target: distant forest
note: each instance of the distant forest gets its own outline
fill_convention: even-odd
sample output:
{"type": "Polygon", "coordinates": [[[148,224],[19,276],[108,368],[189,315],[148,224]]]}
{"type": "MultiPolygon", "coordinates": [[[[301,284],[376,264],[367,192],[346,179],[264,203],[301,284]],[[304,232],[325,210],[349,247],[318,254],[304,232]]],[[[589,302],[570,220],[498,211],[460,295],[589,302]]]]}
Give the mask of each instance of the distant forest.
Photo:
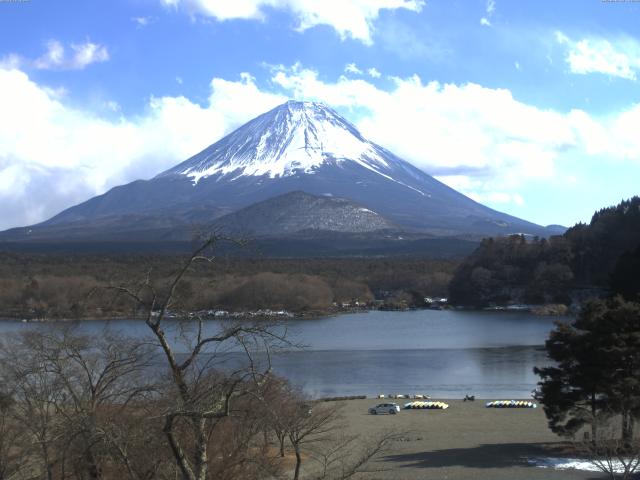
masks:
{"type": "MultiPolygon", "coordinates": [[[[216,309],[244,311],[263,309],[286,310],[299,313],[318,314],[355,307],[377,306],[390,309],[424,306],[424,296],[446,296],[449,283],[460,260],[439,260],[415,257],[335,258],[243,258],[219,256],[213,263],[205,262],[194,265],[177,291],[175,308],[190,311],[216,309]]],[[[99,255],[0,253],[0,317],[53,318],[88,318],[130,316],[136,313],[134,304],[102,287],[113,285],[130,284],[148,277],[159,292],[166,288],[168,280],[183,262],[185,257],[173,255],[99,255]]]]}
{"type": "MultiPolygon", "coordinates": [[[[425,306],[424,297],[449,297],[450,304],[474,307],[515,304],[579,304],[590,296],[620,293],[628,300],[639,300],[640,282],[640,197],[635,197],[618,205],[597,211],[589,224],[577,224],[560,237],[534,238],[519,235],[485,239],[473,253],[464,259],[433,259],[415,256],[327,258],[245,258],[221,255],[214,262],[197,264],[188,273],[177,294],[174,308],[189,312],[204,310],[252,311],[268,309],[313,315],[354,308],[400,309],[425,306]]],[[[167,288],[167,282],[184,260],[181,255],[139,255],[127,254],[93,255],[58,253],[47,254],[0,252],[0,317],[67,319],[129,317],[136,314],[134,305],[103,287],[136,282],[148,277],[159,293],[167,288]]]]}
{"type": "Polygon", "coordinates": [[[450,299],[455,304],[479,307],[520,303],[534,304],[553,303],[569,304],[578,303],[585,297],[595,294],[621,294],[628,300],[637,300],[640,289],[640,197],[634,197],[615,206],[602,209],[594,214],[589,224],[580,223],[571,228],[563,235],[549,238],[528,238],[518,235],[502,238],[491,238],[483,240],[479,247],[459,266],[450,285],[450,299]]]}

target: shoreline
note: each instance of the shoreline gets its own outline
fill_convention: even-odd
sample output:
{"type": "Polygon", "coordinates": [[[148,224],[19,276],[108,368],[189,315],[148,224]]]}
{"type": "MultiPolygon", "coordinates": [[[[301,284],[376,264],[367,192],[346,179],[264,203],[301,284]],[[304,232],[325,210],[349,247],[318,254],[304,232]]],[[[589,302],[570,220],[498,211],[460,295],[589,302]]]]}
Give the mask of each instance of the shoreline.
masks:
{"type": "MultiPolygon", "coordinates": [[[[375,311],[390,311],[376,308],[353,308],[351,309],[335,309],[319,311],[293,312],[282,310],[273,310],[269,309],[253,311],[227,312],[223,315],[207,314],[201,316],[202,320],[208,321],[234,318],[239,320],[262,319],[284,320],[289,319],[315,319],[349,314],[364,313],[375,311]]],[[[0,312],[0,321],[13,321],[27,323],[56,323],[92,321],[129,320],[145,321],[146,316],[133,314],[123,315],[108,315],[97,317],[90,317],[72,318],[64,317],[48,318],[36,317],[31,313],[25,311],[21,314],[0,312]]],[[[198,312],[190,312],[186,315],[181,317],[177,316],[165,316],[165,320],[176,320],[186,321],[198,319],[198,312]]],[[[414,308],[403,310],[393,310],[400,311],[430,310],[426,308],[414,308]]]]}
{"type": "Polygon", "coordinates": [[[532,397],[500,397],[498,396],[483,398],[475,396],[475,400],[466,400],[459,398],[455,398],[444,396],[431,396],[427,399],[423,398],[395,398],[387,396],[380,398],[376,396],[360,395],[350,395],[346,396],[324,397],[311,399],[310,401],[318,403],[335,402],[343,402],[368,401],[374,403],[396,403],[401,406],[402,411],[405,403],[426,401],[427,402],[451,402],[455,404],[459,402],[466,404],[472,404],[474,403],[483,404],[487,409],[486,404],[493,401],[516,401],[533,402],[537,406],[533,409],[541,408],[540,404],[532,397]]]}
{"type": "MultiPolygon", "coordinates": [[[[166,316],[165,320],[196,320],[200,314],[205,321],[234,318],[239,320],[262,319],[284,320],[289,319],[306,319],[311,320],[342,315],[379,311],[384,312],[434,311],[447,310],[474,312],[491,312],[526,313],[544,317],[568,316],[568,312],[563,309],[558,310],[554,304],[545,304],[543,305],[527,305],[525,309],[521,307],[513,308],[505,306],[474,308],[455,306],[448,306],[441,308],[435,308],[427,306],[396,309],[368,307],[364,308],[336,308],[325,310],[297,312],[293,311],[268,309],[253,311],[232,312],[221,310],[216,311],[212,310],[207,311],[216,313],[189,312],[184,317],[172,316],[166,316]],[[226,312],[218,315],[217,312],[226,312]]],[[[125,315],[108,315],[96,317],[87,317],[73,318],[65,317],[47,318],[37,317],[31,312],[0,312],[0,321],[13,321],[27,323],[57,323],[93,321],[128,320],[137,320],[144,321],[146,316],[131,314],[125,315]]]]}

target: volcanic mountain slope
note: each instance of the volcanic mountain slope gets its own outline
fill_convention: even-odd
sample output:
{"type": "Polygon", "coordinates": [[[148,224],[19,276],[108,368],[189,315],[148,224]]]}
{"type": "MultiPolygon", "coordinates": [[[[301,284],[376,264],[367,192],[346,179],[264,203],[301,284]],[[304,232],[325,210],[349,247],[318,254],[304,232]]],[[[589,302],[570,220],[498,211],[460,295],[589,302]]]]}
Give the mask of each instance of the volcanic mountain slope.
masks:
{"type": "Polygon", "coordinates": [[[548,234],[545,228],[488,208],[450,188],[378,145],[365,139],[355,127],[324,104],[290,101],[254,119],[196,155],[149,180],[140,180],[118,187],[69,209],[38,225],[5,232],[0,238],[22,241],[31,238],[45,239],[52,234],[58,238],[79,239],[100,236],[111,240],[129,239],[133,228],[139,237],[154,240],[193,225],[209,225],[217,218],[255,203],[293,191],[301,191],[318,196],[333,196],[356,202],[361,208],[371,210],[401,228],[442,236],[462,235],[474,237],[515,233],[525,233],[544,236],[548,234]]]}
{"type": "Polygon", "coordinates": [[[362,233],[383,230],[399,230],[396,225],[373,211],[342,198],[310,195],[304,192],[297,191],[281,195],[249,206],[217,219],[214,224],[214,229],[237,235],[253,237],[272,237],[285,236],[297,233],[330,232],[341,232],[362,233]]]}

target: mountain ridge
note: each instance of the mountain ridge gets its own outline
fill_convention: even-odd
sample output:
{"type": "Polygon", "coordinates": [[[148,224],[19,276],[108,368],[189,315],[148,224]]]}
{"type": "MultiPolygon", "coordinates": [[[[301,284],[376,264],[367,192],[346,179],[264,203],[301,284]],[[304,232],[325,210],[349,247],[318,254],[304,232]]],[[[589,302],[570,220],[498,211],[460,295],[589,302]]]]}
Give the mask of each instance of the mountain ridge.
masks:
{"type": "Polygon", "coordinates": [[[15,229],[0,234],[0,239],[10,237],[13,241],[29,240],[36,228],[40,239],[46,239],[47,232],[57,232],[57,237],[63,240],[66,227],[71,239],[82,238],[84,229],[99,234],[100,225],[104,225],[106,237],[118,242],[118,228],[126,238],[127,232],[118,225],[118,217],[124,225],[137,215],[156,238],[158,229],[185,228],[195,225],[209,225],[219,218],[254,204],[294,191],[303,191],[310,195],[343,198],[374,212],[402,229],[421,232],[429,236],[470,236],[476,238],[517,233],[546,236],[552,233],[546,228],[486,207],[454,190],[380,146],[365,139],[356,127],[329,108],[319,103],[289,101],[259,116],[190,158],[148,180],[139,180],[120,186],[64,211],[44,222],[30,227],[15,229]]]}
{"type": "Polygon", "coordinates": [[[303,233],[321,232],[360,233],[388,230],[400,231],[399,227],[374,211],[343,198],[312,195],[301,191],[293,191],[248,206],[219,218],[213,224],[214,229],[236,234],[248,235],[254,237],[271,237],[303,233]]]}

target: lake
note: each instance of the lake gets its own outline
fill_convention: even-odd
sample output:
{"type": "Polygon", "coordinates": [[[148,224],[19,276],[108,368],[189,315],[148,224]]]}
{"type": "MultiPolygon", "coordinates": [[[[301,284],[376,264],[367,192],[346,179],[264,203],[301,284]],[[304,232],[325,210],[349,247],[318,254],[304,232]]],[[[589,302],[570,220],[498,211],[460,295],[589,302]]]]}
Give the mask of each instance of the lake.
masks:
{"type": "MultiPolygon", "coordinates": [[[[289,338],[304,347],[300,349],[279,353],[272,358],[274,371],[300,386],[312,397],[401,393],[424,393],[441,398],[460,398],[469,393],[483,399],[508,398],[528,398],[537,381],[532,369],[549,363],[542,347],[555,319],[518,312],[497,312],[420,310],[405,312],[373,311],[306,320],[288,320],[287,325],[289,338]]],[[[118,330],[129,335],[140,337],[148,334],[144,322],[131,320],[86,321],[77,327],[84,333],[98,335],[105,328],[118,330]]],[[[3,321],[0,325],[0,334],[30,328],[48,328],[46,324],[3,321]]],[[[219,323],[211,321],[208,327],[215,328],[219,323]]]]}
{"type": "Polygon", "coordinates": [[[553,325],[554,318],[537,316],[520,312],[496,312],[419,310],[407,312],[387,312],[377,311],[310,320],[291,322],[292,336],[309,347],[304,351],[292,352],[277,358],[274,364],[276,371],[304,387],[307,392],[315,396],[328,396],[388,393],[425,393],[442,398],[460,398],[469,393],[480,398],[528,398],[538,380],[531,369],[549,363],[542,347],[553,325]]]}

